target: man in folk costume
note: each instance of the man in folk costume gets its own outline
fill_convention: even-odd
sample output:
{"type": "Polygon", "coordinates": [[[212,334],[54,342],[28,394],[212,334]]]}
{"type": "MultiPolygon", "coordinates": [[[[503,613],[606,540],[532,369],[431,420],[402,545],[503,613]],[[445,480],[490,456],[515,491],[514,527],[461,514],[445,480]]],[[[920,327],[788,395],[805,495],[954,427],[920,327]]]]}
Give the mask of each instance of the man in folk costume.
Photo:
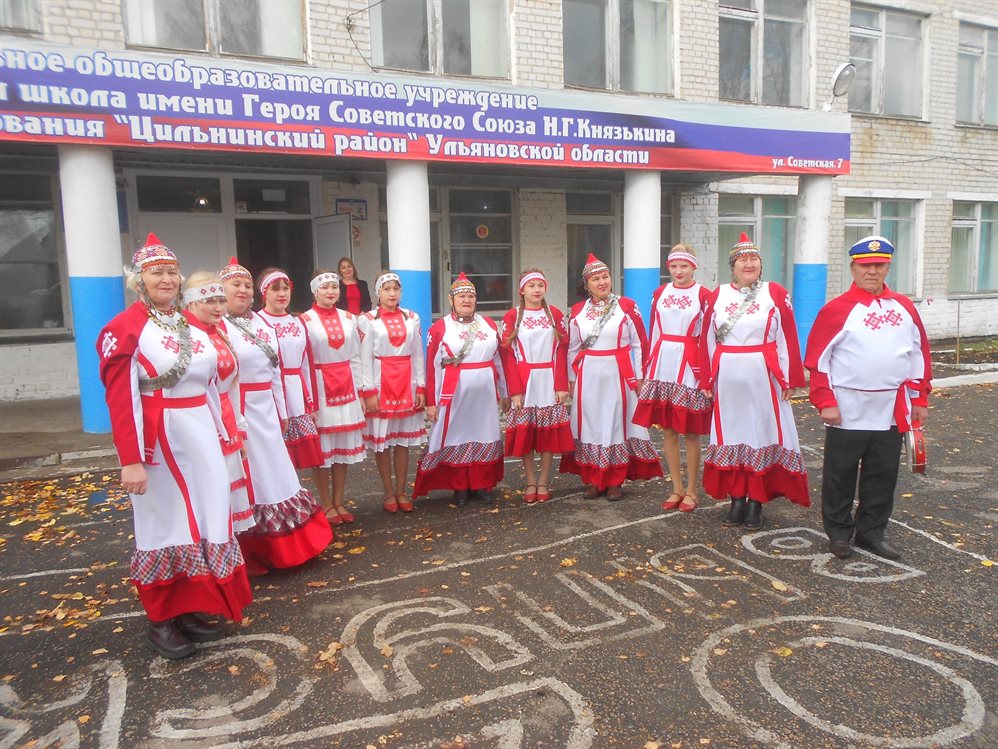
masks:
{"type": "Polygon", "coordinates": [[[520,393],[507,394],[507,372],[517,365],[508,350],[501,349],[499,332],[494,321],[475,312],[477,293],[475,286],[462,272],[452,284],[450,291],[452,312],[433,323],[427,333],[426,416],[432,423],[427,448],[418,462],[414,497],[426,496],[430,490],[451,489],[458,507],[464,507],[469,499],[491,502],[491,489],[503,478],[503,454],[497,402],[501,400],[504,411],[510,408],[510,394],[519,408],[522,402],[520,393]]]}
{"type": "Polygon", "coordinates": [[[810,401],[819,411],[826,428],[822,490],[822,516],[831,552],[844,560],[852,555],[850,540],[855,532],[855,544],[887,559],[897,559],[901,554],[883,539],[891,515],[899,467],[902,435],[916,422],[925,422],[931,383],[931,365],[928,339],[916,309],[908,298],[889,289],[884,282],[894,253],[894,246],[884,237],[872,236],[859,241],[849,249],[853,283],[848,291],[825,305],[818,314],[808,339],[805,363],[810,372],[810,401]],[[853,500],[858,485],[859,504],[853,516],[853,500]]]}
{"type": "Polygon", "coordinates": [[[217,387],[217,353],[206,332],[190,326],[176,306],[181,279],[177,257],[151,233],[133,257],[128,286],[138,293],[139,300],[110,321],[97,338],[101,381],[105,386],[114,442],[121,465],[121,483],[130,496],[134,522],[135,551],[131,563],[132,578],[148,618],[146,643],[161,656],[172,659],[187,657],[195,651],[194,643],[220,639],[223,628],[202,616],[207,613],[238,620],[252,596],[240,547],[233,536],[229,503],[229,477],[219,435],[226,435],[217,387]]]}
{"type": "Polygon", "coordinates": [[[609,501],[622,499],[621,486],[625,480],[643,480],[662,476],[662,469],[646,428],[632,422],[642,382],[636,376],[645,366],[648,348],[644,325],[635,301],[612,294],[612,280],[607,266],[590,252],[583,270],[583,280],[590,298],[573,306],[570,314],[568,358],[572,392],[571,426],[574,439],[574,452],[563,455],[560,467],[562,472],[579,474],[587,487],[582,495],[590,500],[605,494],[609,501]]]}

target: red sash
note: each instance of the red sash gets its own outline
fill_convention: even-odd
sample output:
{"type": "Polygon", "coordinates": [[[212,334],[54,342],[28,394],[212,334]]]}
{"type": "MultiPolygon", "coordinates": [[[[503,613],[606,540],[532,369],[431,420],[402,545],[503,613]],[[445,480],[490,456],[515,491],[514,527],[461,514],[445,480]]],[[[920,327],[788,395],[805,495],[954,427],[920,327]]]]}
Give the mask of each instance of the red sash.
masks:
{"type": "Polygon", "coordinates": [[[916,380],[907,380],[902,382],[898,389],[894,407],[894,417],[899,433],[903,434],[914,427],[909,422],[909,413],[908,398],[906,398],[906,390],[909,388],[914,389],[921,383],[916,380]]]}
{"type": "Polygon", "coordinates": [[[306,410],[312,410],[312,404],[309,398],[309,393],[304,374],[303,369],[299,367],[297,368],[282,368],[282,376],[286,378],[287,377],[297,376],[301,383],[302,393],[305,404],[306,410]]]}
{"type": "Polygon", "coordinates": [[[163,413],[165,409],[193,408],[206,405],[207,401],[204,394],[197,396],[183,398],[171,397],[165,397],[162,390],[157,390],[149,394],[142,395],[143,430],[144,446],[144,462],[151,465],[155,447],[162,423],[163,413]]]}
{"type": "Polygon", "coordinates": [[[321,372],[325,396],[325,402],[327,406],[341,406],[356,400],[356,393],[350,361],[318,364],[314,365],[321,372]]]}
{"type": "Polygon", "coordinates": [[[517,366],[524,393],[526,393],[530,374],[533,370],[542,369],[554,369],[554,361],[540,362],[517,361],[517,366]]]}
{"type": "Polygon", "coordinates": [[[738,354],[757,353],[762,353],[768,370],[776,380],[782,390],[786,390],[788,385],[779,365],[778,349],[775,340],[760,345],[748,346],[740,346],[720,344],[716,347],[712,360],[711,375],[712,381],[716,381],[721,353],[734,353],[738,354]]]}
{"type": "Polygon", "coordinates": [[[636,379],[631,359],[629,347],[622,347],[615,349],[601,350],[585,349],[581,350],[573,362],[573,369],[578,377],[581,368],[582,360],[585,356],[613,356],[617,358],[618,367],[624,381],[629,388],[635,389],[636,383],[636,379]]]}
{"type": "Polygon", "coordinates": [[[269,382],[244,382],[240,381],[239,385],[240,391],[240,411],[245,414],[246,394],[252,391],[270,391],[273,385],[269,382]]]}
{"type": "Polygon", "coordinates": [[[494,376],[495,374],[495,369],[493,361],[488,361],[473,363],[463,363],[455,365],[447,365],[443,367],[444,376],[439,401],[439,405],[444,406],[448,406],[453,397],[455,391],[459,380],[461,370],[492,368],[494,376]]]}
{"type": "Polygon", "coordinates": [[[410,356],[378,356],[381,366],[380,399],[380,410],[390,411],[409,410],[414,407],[412,395],[412,368],[410,356]]]}
{"type": "Polygon", "coordinates": [[[242,441],[239,438],[237,423],[229,392],[220,392],[221,415],[222,421],[227,433],[226,438],[230,442],[227,444],[223,444],[223,454],[230,454],[238,450],[241,446],[242,441]]]}

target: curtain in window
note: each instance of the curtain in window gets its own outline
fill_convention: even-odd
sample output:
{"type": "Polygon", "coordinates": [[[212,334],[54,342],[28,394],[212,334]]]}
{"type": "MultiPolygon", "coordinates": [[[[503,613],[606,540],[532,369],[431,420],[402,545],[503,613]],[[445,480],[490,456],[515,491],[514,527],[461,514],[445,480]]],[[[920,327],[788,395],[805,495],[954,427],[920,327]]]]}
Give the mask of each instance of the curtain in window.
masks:
{"type": "Polygon", "coordinates": [[[190,50],[207,50],[207,45],[203,0],[173,0],[169,2],[142,0],[126,0],[125,11],[127,36],[129,43],[145,46],[190,50]]]}
{"type": "Polygon", "coordinates": [[[671,19],[669,0],[620,0],[620,87],[624,90],[660,93],[672,92],[672,70],[671,19]]]}

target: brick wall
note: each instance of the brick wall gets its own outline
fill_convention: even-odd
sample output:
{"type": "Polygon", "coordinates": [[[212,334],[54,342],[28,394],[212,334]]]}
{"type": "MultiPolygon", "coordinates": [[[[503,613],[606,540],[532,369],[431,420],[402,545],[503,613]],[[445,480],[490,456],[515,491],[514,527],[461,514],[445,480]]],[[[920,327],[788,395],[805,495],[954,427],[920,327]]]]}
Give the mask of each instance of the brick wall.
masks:
{"type": "Polygon", "coordinates": [[[42,28],[45,41],[62,44],[109,49],[120,49],[125,47],[124,21],[122,15],[122,7],[124,3],[120,0],[49,0],[40,4],[43,24],[42,28]]]}
{"type": "MultiPolygon", "coordinates": [[[[691,245],[696,250],[698,261],[697,280],[708,287],[717,287],[719,279],[717,244],[718,240],[717,223],[717,195],[705,190],[693,192],[683,192],[678,195],[679,215],[679,242],[691,245]]],[[[726,267],[719,282],[725,282],[729,280],[726,267]]]]}
{"type": "Polygon", "coordinates": [[[518,278],[521,268],[539,267],[547,277],[549,285],[547,299],[551,304],[567,312],[567,284],[566,207],[564,191],[518,190],[518,239],[520,250],[520,265],[514,264],[514,280],[518,278]]]}
{"type": "Polygon", "coordinates": [[[24,400],[70,396],[79,393],[76,358],[74,344],[70,342],[53,344],[7,345],[2,346],[2,363],[0,367],[0,400],[24,400]]]}
{"type": "Polygon", "coordinates": [[[548,88],[561,88],[563,84],[562,47],[562,17],[560,0],[517,0],[514,4],[511,26],[511,35],[514,43],[513,52],[513,68],[511,72],[511,82],[515,85],[548,88]]]}

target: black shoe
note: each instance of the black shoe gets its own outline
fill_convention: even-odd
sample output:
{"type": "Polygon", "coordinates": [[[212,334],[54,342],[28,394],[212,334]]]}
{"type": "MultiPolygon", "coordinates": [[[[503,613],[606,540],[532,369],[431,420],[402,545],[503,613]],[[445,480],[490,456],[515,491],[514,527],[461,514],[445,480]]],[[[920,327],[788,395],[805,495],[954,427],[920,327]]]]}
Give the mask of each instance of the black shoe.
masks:
{"type": "Polygon", "coordinates": [[[484,504],[493,504],[494,500],[492,490],[490,489],[478,489],[470,491],[471,498],[484,504]]]}
{"type": "Polygon", "coordinates": [[[742,498],[735,498],[731,500],[729,512],[722,522],[722,526],[727,527],[734,527],[742,525],[745,519],[746,513],[746,499],[742,498]]]}
{"type": "Polygon", "coordinates": [[[146,642],[149,647],[163,657],[171,660],[180,659],[193,655],[196,650],[195,644],[181,632],[175,620],[168,620],[164,622],[155,623],[151,621],[147,622],[146,635],[146,642]]]}
{"type": "Polygon", "coordinates": [[[205,643],[219,640],[225,637],[225,631],[222,625],[212,621],[202,614],[196,612],[180,615],[175,621],[182,634],[195,643],[205,643]]]}
{"type": "Polygon", "coordinates": [[[754,500],[748,500],[747,505],[747,509],[743,523],[743,527],[747,529],[756,529],[761,528],[763,524],[762,515],[762,503],[754,500]]]}
{"type": "Polygon", "coordinates": [[[857,537],[855,543],[856,546],[869,552],[877,556],[890,560],[896,560],[901,557],[901,553],[885,541],[867,541],[857,537]]]}
{"type": "Polygon", "coordinates": [[[829,548],[830,552],[839,559],[845,559],[849,558],[853,555],[853,551],[851,547],[848,539],[834,539],[830,541],[829,548]]]}
{"type": "Polygon", "coordinates": [[[458,490],[454,492],[454,499],[458,507],[461,508],[465,507],[469,499],[469,492],[466,490],[458,490]]]}

